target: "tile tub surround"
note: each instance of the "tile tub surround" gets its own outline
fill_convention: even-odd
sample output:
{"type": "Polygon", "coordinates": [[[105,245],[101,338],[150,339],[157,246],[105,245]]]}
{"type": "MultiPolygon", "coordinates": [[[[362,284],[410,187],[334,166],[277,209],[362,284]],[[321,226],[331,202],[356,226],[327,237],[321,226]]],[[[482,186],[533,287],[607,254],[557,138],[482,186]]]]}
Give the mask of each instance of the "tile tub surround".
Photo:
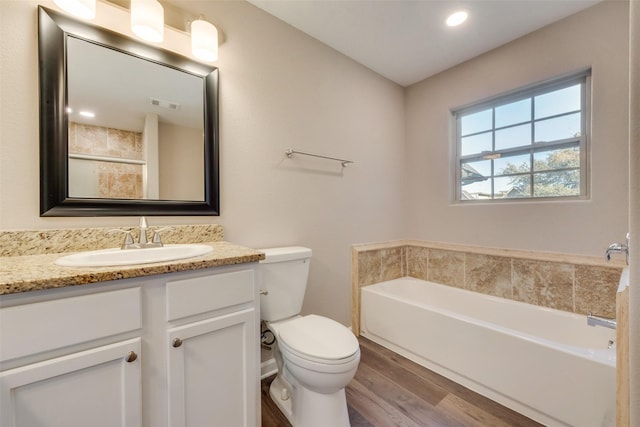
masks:
{"type": "Polygon", "coordinates": [[[409,240],[398,241],[353,245],[352,250],[352,325],[354,332],[359,333],[360,317],[360,287],[391,279],[408,276],[504,298],[586,315],[589,311],[601,316],[615,317],[616,293],[624,261],[616,259],[609,263],[600,258],[574,255],[487,248],[409,240]]]}
{"type": "MultiPolygon", "coordinates": [[[[115,227],[102,228],[64,229],[37,230],[0,231],[0,257],[5,257],[54,253],[72,252],[104,249],[118,247],[122,244],[123,238],[122,233],[108,233],[115,227]]],[[[215,224],[205,224],[203,225],[170,225],[171,229],[162,232],[162,239],[163,243],[176,244],[215,242],[223,240],[223,226],[215,224]]],[[[124,230],[133,230],[134,238],[137,238],[137,227],[118,227],[124,230]]],[[[159,229],[165,226],[152,224],[149,229],[159,229]]],[[[152,232],[148,231],[148,238],[151,239],[152,232]]]]}

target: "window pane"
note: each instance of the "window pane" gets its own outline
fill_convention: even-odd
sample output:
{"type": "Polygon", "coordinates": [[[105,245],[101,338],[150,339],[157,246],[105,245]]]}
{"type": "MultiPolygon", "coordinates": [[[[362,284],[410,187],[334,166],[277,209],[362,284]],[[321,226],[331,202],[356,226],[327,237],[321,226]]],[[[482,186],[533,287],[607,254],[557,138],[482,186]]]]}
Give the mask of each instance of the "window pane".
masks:
{"type": "Polygon", "coordinates": [[[543,171],[570,168],[578,168],[580,165],[580,151],[579,147],[572,147],[560,149],[543,151],[534,153],[534,171],[543,171]]]}
{"type": "Polygon", "coordinates": [[[571,171],[550,172],[538,173],[534,174],[534,197],[549,197],[572,196],[576,196],[580,195],[580,177],[579,170],[569,170],[571,171]]]}
{"type": "Polygon", "coordinates": [[[498,159],[494,160],[494,174],[496,175],[511,174],[529,172],[530,170],[530,154],[529,153],[525,154],[509,156],[504,156],[498,159]]]}
{"type": "Polygon", "coordinates": [[[584,108],[588,108],[589,99],[584,98],[585,82],[590,72],[575,74],[572,81],[562,80],[525,87],[521,91],[481,101],[474,106],[454,112],[457,130],[456,141],[456,166],[460,171],[456,181],[461,200],[486,200],[543,198],[552,197],[573,197],[581,195],[581,181],[586,180],[584,142],[589,130],[585,125],[584,108]]]}
{"type": "Polygon", "coordinates": [[[495,149],[498,150],[512,148],[531,144],[531,124],[526,124],[524,125],[516,126],[509,128],[496,131],[495,136],[495,149]]]}
{"type": "Polygon", "coordinates": [[[530,197],[530,175],[518,175],[520,176],[494,178],[494,199],[500,199],[530,197]]]}
{"type": "Polygon", "coordinates": [[[555,91],[535,97],[534,101],[535,105],[535,119],[537,119],[579,110],[581,109],[581,84],[576,84],[576,85],[555,91]]]}
{"type": "Polygon", "coordinates": [[[492,129],[492,110],[490,109],[467,115],[461,117],[461,135],[463,136],[492,129]]]}
{"type": "Polygon", "coordinates": [[[489,132],[468,137],[461,138],[461,155],[465,155],[474,154],[480,153],[484,151],[492,151],[492,132],[489,132]]]}
{"type": "Polygon", "coordinates": [[[535,142],[555,141],[568,138],[579,137],[581,134],[581,114],[578,113],[540,121],[535,123],[535,142]]]}
{"type": "Polygon", "coordinates": [[[504,105],[496,108],[495,111],[495,124],[496,128],[524,122],[531,121],[531,97],[523,100],[504,105]]]}
{"type": "Polygon", "coordinates": [[[491,179],[486,179],[488,180],[473,183],[462,187],[461,192],[463,199],[474,200],[491,199],[491,179]]]}

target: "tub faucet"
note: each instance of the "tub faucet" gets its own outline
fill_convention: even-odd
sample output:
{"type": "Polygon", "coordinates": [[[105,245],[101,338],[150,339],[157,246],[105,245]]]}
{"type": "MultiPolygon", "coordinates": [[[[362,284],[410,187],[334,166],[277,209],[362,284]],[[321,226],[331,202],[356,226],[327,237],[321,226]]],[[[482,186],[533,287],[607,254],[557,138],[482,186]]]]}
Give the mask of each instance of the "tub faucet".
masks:
{"type": "Polygon", "coordinates": [[[628,232],[626,238],[626,243],[613,243],[609,245],[605,253],[605,257],[607,261],[611,261],[611,253],[624,253],[626,258],[626,263],[628,266],[629,260],[629,242],[630,236],[628,232]]]}
{"type": "Polygon", "coordinates": [[[612,329],[616,329],[617,325],[616,319],[612,318],[607,318],[598,316],[594,316],[590,311],[587,315],[587,324],[590,326],[601,326],[606,327],[612,329]]]}

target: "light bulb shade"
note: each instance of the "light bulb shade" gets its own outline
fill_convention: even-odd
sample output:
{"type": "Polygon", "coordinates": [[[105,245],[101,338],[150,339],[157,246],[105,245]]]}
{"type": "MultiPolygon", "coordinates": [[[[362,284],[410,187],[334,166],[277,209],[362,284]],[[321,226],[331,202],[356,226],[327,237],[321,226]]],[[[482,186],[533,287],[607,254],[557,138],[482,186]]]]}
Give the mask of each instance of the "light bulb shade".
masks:
{"type": "Polygon", "coordinates": [[[73,15],[83,19],[94,19],[96,14],[96,0],[54,0],[54,3],[59,7],[65,11],[73,15]]]}
{"type": "Polygon", "coordinates": [[[161,4],[156,0],[131,0],[131,28],[134,34],[144,40],[158,43],[163,41],[164,37],[164,10],[161,4]]]}
{"type": "Polygon", "coordinates": [[[191,23],[191,38],[192,52],[195,57],[204,61],[211,62],[217,61],[218,57],[218,31],[214,25],[204,20],[196,20],[191,23]]]}

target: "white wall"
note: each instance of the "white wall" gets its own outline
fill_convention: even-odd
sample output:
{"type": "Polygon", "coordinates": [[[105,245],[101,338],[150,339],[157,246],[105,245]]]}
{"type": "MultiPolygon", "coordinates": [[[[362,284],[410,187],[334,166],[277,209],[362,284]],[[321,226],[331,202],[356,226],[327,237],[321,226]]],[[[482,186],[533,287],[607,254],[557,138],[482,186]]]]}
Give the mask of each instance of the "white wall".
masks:
{"type": "Polygon", "coordinates": [[[623,240],[627,230],[628,186],[628,125],[628,1],[606,1],[600,4],[412,86],[406,90],[408,189],[407,222],[411,237],[428,240],[505,248],[561,252],[601,256],[608,243],[623,240]],[[591,179],[591,199],[586,201],[539,203],[513,203],[461,205],[452,202],[452,155],[450,110],[491,96],[586,67],[592,66],[592,126],[590,175],[591,179]]]}
{"type": "MultiPolygon", "coordinates": [[[[224,31],[226,41],[220,48],[220,93],[221,217],[178,217],[149,218],[149,224],[219,223],[225,227],[226,240],[258,248],[276,245],[307,245],[314,250],[310,281],[304,310],[326,315],[346,324],[350,324],[350,247],[351,243],[402,238],[403,234],[404,89],[245,2],[190,2],[179,4],[204,14],[224,31]],[[301,158],[287,159],[283,152],[290,147],[331,156],[344,157],[358,162],[342,172],[338,163],[301,158]]],[[[36,0],[0,0],[0,230],[104,226],[133,226],[138,222],[133,218],[39,218],[37,25],[36,0]]],[[[52,6],[51,0],[42,3],[52,6]]]]}

